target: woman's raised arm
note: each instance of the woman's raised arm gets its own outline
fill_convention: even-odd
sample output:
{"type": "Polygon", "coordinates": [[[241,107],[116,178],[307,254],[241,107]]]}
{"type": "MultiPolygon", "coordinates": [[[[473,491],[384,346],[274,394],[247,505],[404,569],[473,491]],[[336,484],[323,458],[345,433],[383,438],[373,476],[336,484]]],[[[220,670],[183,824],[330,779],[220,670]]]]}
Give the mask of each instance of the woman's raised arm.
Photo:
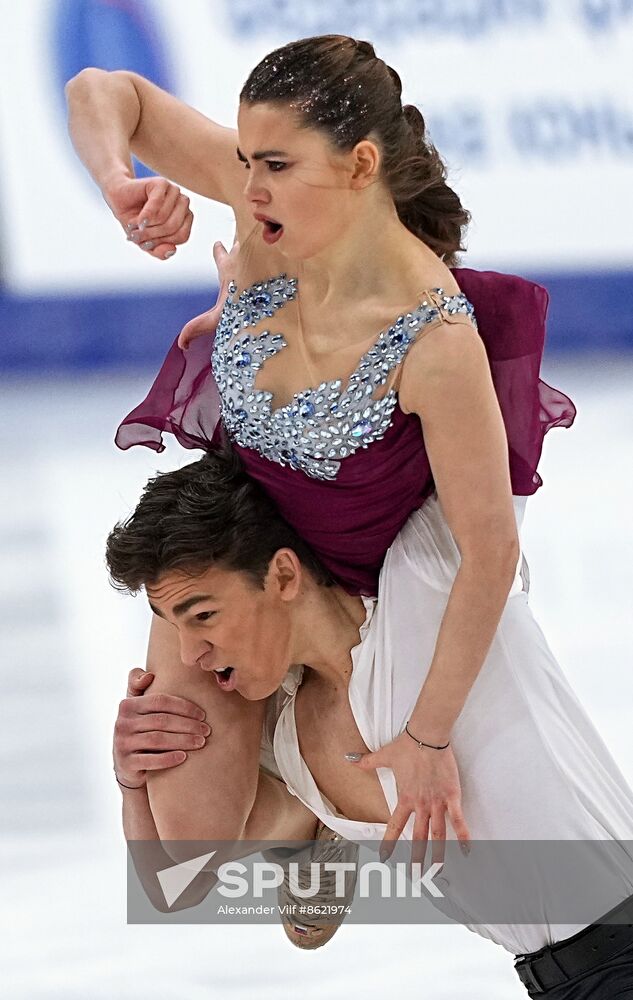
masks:
{"type": "Polygon", "coordinates": [[[99,187],[114,215],[135,240],[154,256],[165,258],[190,236],[192,218],[188,198],[180,192],[179,186],[238,209],[244,186],[243,169],[236,156],[237,131],[217,124],[137,74],[126,71],[109,72],[89,67],[70,80],[66,87],[70,136],[77,153],[99,187]],[[132,153],[161,177],[135,180],[131,159],[132,153]]]}

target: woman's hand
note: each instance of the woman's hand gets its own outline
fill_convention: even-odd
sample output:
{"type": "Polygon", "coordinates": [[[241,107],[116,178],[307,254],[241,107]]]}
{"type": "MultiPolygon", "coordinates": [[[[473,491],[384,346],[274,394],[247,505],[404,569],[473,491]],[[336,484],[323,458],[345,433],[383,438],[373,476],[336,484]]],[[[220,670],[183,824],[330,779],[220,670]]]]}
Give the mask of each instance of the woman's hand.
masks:
{"type": "Polygon", "coordinates": [[[185,243],[190,236],[193,220],[189,198],[173,183],[161,177],[132,179],[128,177],[119,177],[105,188],[103,193],[107,204],[123,228],[127,238],[138,245],[142,250],[159,259],[166,259],[175,253],[177,245],[185,243]]]}
{"type": "MultiPolygon", "coordinates": [[[[380,767],[387,767],[393,770],[397,785],[398,799],[396,807],[388,822],[380,850],[380,857],[383,862],[390,856],[411,814],[415,812],[411,861],[423,863],[426,852],[430,825],[432,840],[432,863],[443,863],[446,834],[446,810],[460,844],[466,845],[470,837],[461,808],[461,788],[456,761],[450,746],[441,750],[418,747],[407,733],[402,733],[398,738],[375,752],[363,754],[352,766],[365,770],[380,767]]],[[[462,846],[462,851],[467,852],[469,847],[462,846]]]]}
{"type": "Polygon", "coordinates": [[[213,308],[189,321],[181,330],[178,340],[178,346],[185,350],[196,337],[215,332],[224,304],[228,295],[228,284],[234,275],[235,267],[240,248],[240,243],[236,241],[228,254],[222,242],[218,241],[213,245],[213,255],[218,271],[220,286],[218,297],[213,308]]]}
{"type": "Polygon", "coordinates": [[[138,789],[146,784],[146,771],[175,767],[186,759],[189,751],[202,748],[212,730],[204,721],[205,713],[199,706],[183,698],[162,693],[154,695],[146,693],[154,678],[153,673],[134,668],[128,675],[127,697],[120,703],[114,730],[113,753],[115,775],[124,784],[138,789]]]}

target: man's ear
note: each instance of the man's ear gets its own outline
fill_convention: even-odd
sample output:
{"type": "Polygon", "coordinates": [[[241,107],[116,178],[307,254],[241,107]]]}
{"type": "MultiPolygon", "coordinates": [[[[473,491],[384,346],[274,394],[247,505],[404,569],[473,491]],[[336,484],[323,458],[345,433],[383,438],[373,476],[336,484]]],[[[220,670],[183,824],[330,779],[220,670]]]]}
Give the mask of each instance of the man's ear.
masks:
{"type": "Polygon", "coordinates": [[[302,564],[293,549],[283,548],[276,551],[270,560],[267,578],[269,585],[273,585],[282,601],[293,601],[297,596],[301,586],[303,569],[302,564]]]}

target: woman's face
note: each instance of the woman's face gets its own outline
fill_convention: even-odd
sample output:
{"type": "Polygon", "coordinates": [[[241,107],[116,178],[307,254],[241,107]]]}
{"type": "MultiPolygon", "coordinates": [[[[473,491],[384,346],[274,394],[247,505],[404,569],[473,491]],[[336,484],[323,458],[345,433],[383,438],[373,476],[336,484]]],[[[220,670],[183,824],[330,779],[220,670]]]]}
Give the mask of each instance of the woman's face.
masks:
{"type": "MultiPolygon", "coordinates": [[[[238,117],[239,152],[245,159],[245,199],[253,214],[264,215],[284,225],[281,236],[275,245],[280,252],[292,258],[307,259],[324,251],[345,233],[354,214],[358,209],[358,200],[353,197],[363,183],[363,162],[361,157],[360,178],[358,182],[358,148],[374,145],[365,140],[348,153],[337,152],[324,134],[314,128],[302,129],[296,126],[296,118],[290,109],[262,103],[252,105],[241,103],[238,117]],[[267,153],[265,157],[256,158],[258,153],[267,153]]],[[[264,226],[253,219],[257,239],[263,239],[264,226]]]]}
{"type": "Polygon", "coordinates": [[[296,555],[287,556],[288,550],[280,550],[273,558],[263,591],[245,573],[216,566],[193,576],[174,570],[166,571],[154,585],[145,587],[152,611],[171,623],[178,633],[182,663],[210,672],[233,668],[226,679],[221,673],[213,678],[223,690],[236,690],[249,701],[265,698],[278,688],[292,663],[293,614],[292,603],[299,581],[292,575],[299,564],[296,555]]]}

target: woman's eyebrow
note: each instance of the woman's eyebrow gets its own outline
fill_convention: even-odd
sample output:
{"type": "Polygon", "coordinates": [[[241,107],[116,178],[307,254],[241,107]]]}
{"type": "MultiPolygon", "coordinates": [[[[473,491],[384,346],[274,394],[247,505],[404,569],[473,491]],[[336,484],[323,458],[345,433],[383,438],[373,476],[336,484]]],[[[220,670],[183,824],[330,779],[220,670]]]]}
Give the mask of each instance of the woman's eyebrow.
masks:
{"type": "MultiPolygon", "coordinates": [[[[259,160],[273,156],[288,156],[289,154],[284,151],[271,149],[273,150],[256,151],[253,155],[253,160],[259,160]]],[[[238,159],[243,162],[247,162],[247,158],[243,155],[238,147],[236,151],[238,159]]]]}

